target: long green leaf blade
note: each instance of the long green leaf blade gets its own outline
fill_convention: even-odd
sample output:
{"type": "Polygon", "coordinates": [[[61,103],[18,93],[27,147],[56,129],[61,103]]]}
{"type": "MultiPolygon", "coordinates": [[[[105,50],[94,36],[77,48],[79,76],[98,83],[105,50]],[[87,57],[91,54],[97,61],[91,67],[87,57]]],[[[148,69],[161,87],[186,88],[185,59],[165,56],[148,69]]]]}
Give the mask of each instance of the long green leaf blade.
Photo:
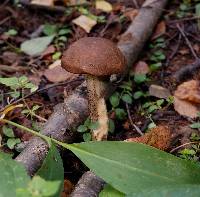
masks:
{"type": "Polygon", "coordinates": [[[69,145],[65,146],[72,151],[76,155],[94,172],[108,183],[114,187],[118,190],[124,193],[128,194],[140,191],[147,188],[151,188],[155,186],[160,187],[167,185],[182,184],[200,184],[200,166],[194,163],[176,157],[172,155],[146,145],[136,143],[118,142],[90,142],[86,143],[77,144],[69,145]]]}
{"type": "Polygon", "coordinates": [[[198,197],[200,194],[200,185],[196,185],[188,184],[186,185],[176,185],[166,186],[158,188],[147,189],[142,191],[143,192],[136,193],[131,195],[127,195],[127,197],[198,197]]]}

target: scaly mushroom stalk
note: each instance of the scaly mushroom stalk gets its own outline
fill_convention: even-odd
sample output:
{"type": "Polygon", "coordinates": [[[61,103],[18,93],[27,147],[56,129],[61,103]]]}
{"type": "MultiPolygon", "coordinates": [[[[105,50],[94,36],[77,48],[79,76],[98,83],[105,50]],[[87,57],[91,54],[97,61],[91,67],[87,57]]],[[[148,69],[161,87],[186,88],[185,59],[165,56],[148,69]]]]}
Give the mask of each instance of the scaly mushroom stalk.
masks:
{"type": "Polygon", "coordinates": [[[108,130],[108,118],[106,105],[105,100],[103,95],[104,89],[104,82],[102,81],[98,78],[94,76],[90,75],[86,75],[87,87],[88,93],[88,97],[89,103],[88,101],[89,108],[90,118],[92,122],[98,122],[98,128],[94,130],[93,130],[92,134],[93,140],[102,141],[100,140],[105,139],[107,138],[108,130]]]}

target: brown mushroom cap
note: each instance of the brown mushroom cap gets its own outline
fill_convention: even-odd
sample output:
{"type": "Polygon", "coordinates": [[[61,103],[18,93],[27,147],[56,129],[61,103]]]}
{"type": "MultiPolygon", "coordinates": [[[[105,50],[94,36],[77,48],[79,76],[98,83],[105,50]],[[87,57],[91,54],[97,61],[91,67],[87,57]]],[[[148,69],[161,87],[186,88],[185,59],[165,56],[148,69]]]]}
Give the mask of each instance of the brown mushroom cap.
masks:
{"type": "Polygon", "coordinates": [[[64,53],[61,61],[62,63],[62,67],[68,71],[68,72],[80,74],[88,74],[96,76],[105,76],[115,74],[122,73],[125,68],[125,58],[121,52],[113,42],[104,38],[90,37],[85,37],[73,43],[64,53]]]}

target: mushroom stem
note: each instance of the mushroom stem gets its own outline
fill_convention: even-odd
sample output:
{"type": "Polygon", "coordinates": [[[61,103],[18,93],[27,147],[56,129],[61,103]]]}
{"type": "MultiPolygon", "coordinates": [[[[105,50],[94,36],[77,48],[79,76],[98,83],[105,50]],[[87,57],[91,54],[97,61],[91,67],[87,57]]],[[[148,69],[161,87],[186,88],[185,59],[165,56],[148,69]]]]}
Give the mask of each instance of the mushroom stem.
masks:
{"type": "Polygon", "coordinates": [[[91,75],[87,75],[86,79],[87,83],[88,96],[89,104],[90,119],[94,122],[96,122],[96,120],[99,124],[98,128],[94,130],[93,130],[92,134],[93,140],[102,141],[100,140],[105,139],[107,138],[108,128],[108,118],[106,105],[103,92],[105,91],[105,85],[103,81],[96,77],[91,75]]]}

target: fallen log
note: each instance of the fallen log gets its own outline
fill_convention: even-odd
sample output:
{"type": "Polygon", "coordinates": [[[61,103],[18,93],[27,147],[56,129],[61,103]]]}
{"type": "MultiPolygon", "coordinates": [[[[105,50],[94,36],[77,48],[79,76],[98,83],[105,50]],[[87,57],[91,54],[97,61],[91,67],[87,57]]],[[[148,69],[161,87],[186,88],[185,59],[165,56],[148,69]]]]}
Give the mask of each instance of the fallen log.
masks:
{"type": "MultiPolygon", "coordinates": [[[[167,2],[167,0],[146,0],[138,14],[125,33],[121,37],[118,46],[126,58],[127,62],[127,68],[124,77],[128,72],[128,71],[136,60],[143,47],[145,43],[148,39],[152,32],[161,14],[163,9],[167,2]]],[[[85,92],[84,85],[80,85],[67,99],[66,98],[63,104],[58,105],[51,116],[48,120],[42,132],[44,134],[52,137],[58,140],[69,143],[72,141],[73,134],[70,132],[72,131],[87,118],[88,113],[87,104],[87,100],[85,92]]],[[[34,137],[29,143],[29,144],[16,158],[16,160],[22,163],[26,168],[29,174],[33,175],[41,165],[45,157],[48,150],[48,145],[40,139],[34,137]]],[[[84,183],[85,187],[81,189],[86,192],[85,196],[99,196],[95,194],[88,195],[87,183],[84,183]]],[[[81,191],[78,185],[72,195],[73,197],[78,196],[81,191]]],[[[95,183],[99,185],[97,193],[101,190],[102,181],[97,177],[95,178],[99,180],[95,183]]],[[[84,196],[83,192],[80,196],[84,196]]]]}

